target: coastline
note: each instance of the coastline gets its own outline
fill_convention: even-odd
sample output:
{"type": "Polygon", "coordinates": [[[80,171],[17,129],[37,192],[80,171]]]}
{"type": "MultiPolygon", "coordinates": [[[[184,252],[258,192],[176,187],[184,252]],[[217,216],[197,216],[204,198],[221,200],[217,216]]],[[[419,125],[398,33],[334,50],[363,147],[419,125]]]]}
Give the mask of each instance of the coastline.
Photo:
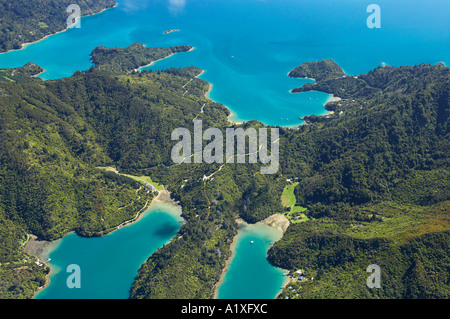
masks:
{"type": "MultiPolygon", "coordinates": [[[[70,28],[68,27],[65,28],[65,29],[55,32],[56,33],[49,34],[35,41],[31,42],[22,43],[20,48],[18,49],[11,49],[7,51],[3,52],[0,52],[0,54],[4,54],[9,52],[22,50],[26,48],[28,46],[32,44],[34,44],[44,40],[54,35],[56,35],[65,32],[70,28]]],[[[106,11],[117,7],[118,6],[118,2],[115,2],[117,3],[113,6],[108,8],[104,8],[104,9],[98,12],[85,15],[81,16],[80,19],[84,17],[87,17],[95,15],[100,14],[106,11]]]]}
{"type": "MultiPolygon", "coordinates": [[[[206,81],[208,84],[208,90],[205,92],[204,97],[208,99],[213,100],[209,97],[209,93],[212,91],[213,85],[213,84],[207,81],[206,81]]],[[[196,76],[194,77],[199,78],[200,78],[200,76],[204,74],[207,71],[203,70],[196,76]]]]}
{"type": "Polygon", "coordinates": [[[311,80],[315,82],[317,82],[315,78],[303,77],[292,76],[290,75],[292,71],[292,70],[288,72],[287,71],[287,75],[289,78],[298,79],[304,79],[311,80]]]}
{"type": "MultiPolygon", "coordinates": [[[[218,290],[220,286],[224,281],[224,277],[229,268],[231,261],[233,258],[234,254],[233,250],[236,243],[239,232],[234,236],[234,237],[231,244],[230,245],[230,250],[229,250],[231,253],[229,257],[225,262],[225,266],[222,270],[219,281],[215,284],[214,288],[214,292],[213,299],[218,299],[218,290]]],[[[241,219],[239,217],[236,221],[238,225],[238,230],[240,226],[240,225],[245,222],[241,219]]]]}
{"type": "Polygon", "coordinates": [[[332,93],[331,95],[327,100],[325,103],[325,105],[328,103],[333,102],[337,102],[343,100],[339,97],[335,97],[332,93]]]}
{"type": "MultiPolygon", "coordinates": [[[[262,221],[261,222],[281,232],[281,237],[283,236],[287,229],[290,225],[291,224],[288,218],[284,215],[280,213],[279,214],[275,214],[270,216],[262,221]]],[[[280,288],[280,291],[275,295],[274,299],[277,299],[280,294],[282,293],[283,289],[287,286],[290,281],[290,277],[288,276],[289,272],[287,269],[285,269],[277,267],[277,268],[282,269],[283,273],[283,275],[285,278],[280,288]]]]}
{"type": "Polygon", "coordinates": [[[259,222],[277,230],[281,233],[281,236],[283,236],[290,224],[290,222],[288,218],[282,214],[281,213],[277,213],[272,215],[261,221],[259,222]]]}
{"type": "Polygon", "coordinates": [[[325,102],[324,105],[323,105],[326,111],[322,116],[324,116],[328,117],[334,114],[336,112],[332,111],[328,111],[325,106],[329,103],[341,101],[342,99],[339,97],[337,97],[332,94],[331,94],[325,102]]]}
{"type": "MultiPolygon", "coordinates": [[[[337,102],[343,100],[339,97],[337,97],[332,94],[330,94],[330,95],[324,103],[323,105],[325,108],[325,105],[331,102],[337,102]]],[[[304,77],[296,77],[290,76],[291,71],[290,70],[287,74],[288,77],[296,79],[305,79],[314,81],[314,83],[317,82],[316,79],[312,78],[304,77]]],[[[324,116],[333,115],[334,113],[334,111],[329,111],[325,109],[325,113],[318,116],[324,116]]],[[[309,125],[305,123],[302,124],[298,125],[295,125],[295,127],[297,127],[301,125],[309,125]]],[[[292,93],[293,89],[289,91],[289,93],[293,94],[297,94],[293,92],[292,93]]],[[[286,127],[289,128],[295,128],[293,127],[286,127]]]]}
{"type": "Polygon", "coordinates": [[[146,65],[141,66],[133,70],[136,72],[140,72],[143,68],[151,66],[156,62],[157,62],[170,57],[175,54],[173,53],[171,53],[171,54],[163,58],[153,61],[150,63],[146,65]]]}
{"type": "Polygon", "coordinates": [[[39,73],[31,76],[37,78],[38,77],[42,74],[46,72],[46,69],[45,68],[41,68],[44,70],[39,73]]]}
{"type": "MultiPolygon", "coordinates": [[[[163,60],[172,56],[177,53],[181,53],[183,52],[176,52],[176,53],[172,53],[167,56],[160,59],[155,60],[150,63],[139,67],[133,70],[136,72],[139,72],[144,68],[151,66],[155,63],[159,61],[163,60]]],[[[192,47],[192,48],[184,52],[190,52],[194,50],[195,48],[196,47],[192,47]]]]}
{"type": "MultiPolygon", "coordinates": [[[[280,233],[280,238],[283,236],[290,224],[290,221],[282,214],[273,214],[265,219],[258,222],[255,224],[262,224],[280,233]]],[[[239,228],[243,225],[247,224],[243,219],[239,218],[236,221],[238,225],[238,233],[234,237],[232,242],[230,246],[231,255],[226,261],[219,280],[214,287],[214,295],[213,299],[218,299],[218,290],[220,286],[224,281],[224,277],[228,270],[230,266],[231,262],[234,257],[234,249],[239,233],[239,228]]],[[[281,292],[283,288],[289,283],[287,276],[281,287],[281,291],[277,293],[274,299],[276,299],[281,292]]],[[[287,270],[283,269],[283,275],[285,276],[289,273],[287,270]]]]}
{"type": "MultiPolygon", "coordinates": [[[[29,255],[35,257],[38,261],[50,269],[46,276],[46,280],[43,286],[39,287],[33,294],[32,299],[34,299],[38,293],[47,287],[50,283],[50,276],[52,272],[52,266],[47,262],[50,252],[57,248],[61,240],[66,236],[75,232],[70,230],[67,234],[60,238],[52,241],[38,240],[36,235],[29,234],[30,238],[24,245],[24,252],[29,255]]],[[[152,206],[162,205],[171,206],[177,210],[176,212],[172,211],[167,212],[168,214],[180,216],[181,218],[181,207],[178,202],[177,202],[171,198],[170,193],[167,189],[159,190],[157,197],[156,195],[148,205],[148,203],[137,213],[136,217],[110,229],[112,230],[100,235],[99,238],[110,234],[122,228],[133,224],[141,219],[145,214],[151,210],[152,206]]]]}
{"type": "Polygon", "coordinates": [[[280,288],[280,289],[279,293],[277,293],[274,299],[278,299],[278,298],[289,283],[291,281],[291,277],[289,275],[289,271],[285,269],[283,269],[284,273],[283,272],[283,276],[285,276],[285,279],[282,284],[280,288]]]}
{"type": "MultiPolygon", "coordinates": [[[[31,234],[27,234],[27,236],[31,236],[24,246],[24,252],[29,255],[35,257],[37,261],[48,267],[49,271],[45,277],[46,279],[44,285],[37,288],[32,295],[32,299],[34,299],[38,293],[47,287],[50,283],[50,276],[52,272],[52,267],[47,261],[50,250],[56,249],[59,244],[59,242],[62,238],[56,240],[50,241],[42,240],[38,240],[36,235],[31,234]]],[[[74,232],[73,231],[66,234],[67,235],[74,232]]]]}
{"type": "MultiPolygon", "coordinates": [[[[232,120],[231,118],[237,114],[232,111],[227,107],[230,112],[230,113],[227,117],[228,121],[232,124],[236,125],[240,125],[244,123],[245,122],[240,122],[232,120]]],[[[265,123],[262,124],[266,125],[265,123]]]]}
{"type": "MultiPolygon", "coordinates": [[[[228,122],[231,124],[236,125],[240,125],[244,123],[245,122],[240,122],[232,120],[231,121],[231,117],[235,116],[236,114],[227,106],[223,104],[221,105],[223,105],[228,109],[230,113],[227,117],[228,122]]],[[[214,102],[216,103],[220,103],[215,101],[210,97],[210,94],[213,88],[213,84],[212,83],[207,81],[209,86],[209,87],[206,93],[204,94],[205,98],[209,99],[214,102]]],[[[201,70],[203,71],[195,77],[199,78],[203,73],[204,75],[205,71],[205,70],[201,70]]]]}

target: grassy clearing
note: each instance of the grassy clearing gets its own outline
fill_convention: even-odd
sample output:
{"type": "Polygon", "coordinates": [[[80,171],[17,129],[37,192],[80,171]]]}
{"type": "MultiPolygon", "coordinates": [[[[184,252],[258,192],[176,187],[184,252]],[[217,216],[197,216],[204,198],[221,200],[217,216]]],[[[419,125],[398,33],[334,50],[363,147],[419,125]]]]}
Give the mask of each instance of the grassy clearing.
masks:
{"type": "Polygon", "coordinates": [[[39,22],[38,24],[39,28],[43,29],[44,28],[48,28],[49,26],[44,22],[39,22]]]}
{"type": "Polygon", "coordinates": [[[387,201],[376,204],[365,210],[369,217],[375,216],[377,221],[367,222],[352,225],[347,231],[347,235],[360,239],[383,238],[391,240],[399,244],[402,244],[416,237],[429,233],[446,231],[450,229],[450,217],[448,213],[450,202],[446,201],[440,203],[432,206],[422,206],[407,204],[400,204],[395,202],[387,201]]]}
{"type": "Polygon", "coordinates": [[[289,211],[285,212],[285,216],[289,219],[291,223],[296,223],[303,222],[309,220],[309,219],[304,213],[307,209],[303,207],[296,205],[296,198],[294,192],[295,187],[300,183],[295,182],[289,184],[285,186],[281,198],[282,205],[286,207],[290,207],[289,211]]]}
{"type": "Polygon", "coordinates": [[[295,187],[300,183],[296,182],[295,183],[291,183],[285,186],[281,198],[282,205],[286,207],[291,207],[295,205],[296,203],[296,199],[294,193],[294,191],[295,187]]]}
{"type": "Polygon", "coordinates": [[[122,174],[118,172],[115,168],[111,167],[97,167],[97,168],[102,170],[115,172],[117,174],[128,177],[134,180],[143,184],[146,182],[147,182],[155,187],[155,188],[158,192],[164,189],[164,186],[155,182],[153,182],[149,176],[135,176],[127,174],[122,174]]]}

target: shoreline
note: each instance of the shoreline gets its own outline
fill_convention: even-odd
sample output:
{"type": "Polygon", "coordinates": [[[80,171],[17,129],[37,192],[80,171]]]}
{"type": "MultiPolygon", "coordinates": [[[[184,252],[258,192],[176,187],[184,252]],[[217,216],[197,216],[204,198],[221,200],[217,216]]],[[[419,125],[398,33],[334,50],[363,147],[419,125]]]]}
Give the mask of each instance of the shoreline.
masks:
{"type": "Polygon", "coordinates": [[[31,76],[37,78],[38,77],[47,71],[45,68],[41,68],[44,70],[39,73],[34,75],[31,76]]]}
{"type": "MultiPolygon", "coordinates": [[[[237,125],[241,125],[245,123],[246,122],[240,122],[232,120],[231,117],[235,116],[237,114],[227,107],[230,112],[230,113],[227,117],[228,121],[232,124],[237,125]]],[[[267,124],[263,123],[263,124],[267,126],[267,124]]]]}
{"type": "MultiPolygon", "coordinates": [[[[287,217],[283,214],[282,213],[278,213],[270,216],[262,221],[261,222],[281,232],[281,237],[279,240],[282,238],[287,229],[290,225],[291,223],[287,217]]],[[[283,271],[283,275],[285,278],[280,288],[280,291],[275,295],[274,299],[277,299],[280,294],[281,294],[290,281],[289,274],[289,270],[275,266],[271,264],[272,266],[282,270],[283,271]]]]}
{"type": "Polygon", "coordinates": [[[236,221],[238,225],[238,231],[236,235],[234,237],[231,244],[230,243],[230,248],[229,250],[231,253],[229,257],[225,262],[225,266],[222,270],[219,281],[215,284],[214,289],[213,299],[218,299],[218,293],[219,287],[223,284],[224,280],[224,277],[228,270],[232,259],[233,259],[234,254],[233,250],[235,245],[237,241],[237,238],[239,234],[239,228],[243,221],[242,219],[238,218],[236,221]]]}
{"type": "Polygon", "coordinates": [[[329,94],[331,95],[327,100],[324,105],[325,105],[331,102],[337,102],[343,100],[339,97],[335,97],[333,94],[329,94]]]}
{"type": "Polygon", "coordinates": [[[170,57],[176,53],[171,53],[171,54],[163,58],[153,61],[150,63],[139,67],[133,70],[136,72],[141,72],[143,68],[145,68],[153,65],[154,63],[170,57]]]}
{"type": "MultiPolygon", "coordinates": [[[[151,66],[155,63],[159,61],[163,60],[172,56],[177,53],[183,53],[183,52],[176,52],[176,53],[172,53],[167,56],[160,59],[155,60],[150,63],[139,67],[133,70],[136,72],[141,72],[143,68],[145,68],[151,66]]],[[[193,47],[187,51],[184,52],[185,53],[193,51],[196,48],[194,47],[193,47]]]]}
{"type": "MultiPolygon", "coordinates": [[[[32,44],[34,44],[44,40],[54,35],[56,35],[65,32],[71,28],[67,27],[64,29],[51,34],[49,34],[40,39],[36,40],[32,42],[26,42],[21,44],[21,48],[17,49],[11,49],[7,51],[3,52],[0,53],[1,54],[3,54],[15,51],[19,51],[24,49],[28,46],[32,44]]],[[[104,9],[98,12],[85,15],[81,16],[80,19],[84,17],[94,16],[95,15],[100,14],[106,11],[117,7],[119,3],[116,0],[116,4],[113,6],[108,8],[104,8],[104,9]]]]}
{"type": "MultiPolygon", "coordinates": [[[[46,280],[43,286],[39,287],[32,295],[33,300],[39,292],[48,287],[51,281],[50,278],[53,268],[51,264],[47,262],[51,250],[56,249],[60,241],[69,234],[74,233],[74,231],[70,231],[62,237],[52,241],[38,240],[36,235],[28,234],[30,237],[25,244],[23,248],[25,253],[37,259],[37,261],[49,268],[49,273],[45,276],[46,280]]],[[[157,197],[156,195],[148,205],[148,203],[138,212],[136,217],[112,228],[109,232],[100,235],[95,237],[101,237],[106,236],[122,228],[133,224],[137,222],[155,205],[160,204],[172,206],[178,209],[182,206],[177,202],[171,198],[170,193],[167,189],[164,189],[159,191],[157,197]]],[[[173,212],[168,212],[168,214],[173,214],[173,212]]],[[[179,218],[182,218],[181,214],[179,218]]]]}
{"type": "Polygon", "coordinates": [[[274,299],[278,299],[278,298],[282,293],[283,291],[290,282],[291,281],[291,277],[289,275],[289,271],[285,269],[283,269],[283,276],[285,276],[286,277],[282,284],[280,288],[280,292],[277,293],[274,299]]]}
{"type": "MultiPolygon", "coordinates": [[[[318,116],[324,116],[333,115],[335,111],[328,111],[325,107],[328,103],[341,101],[342,99],[339,97],[334,96],[333,94],[329,94],[329,96],[325,102],[324,102],[323,106],[325,110],[325,112],[326,113],[317,115],[318,116]]],[[[297,77],[289,76],[290,72],[287,73],[288,77],[295,79],[305,79],[315,81],[312,83],[314,83],[318,82],[313,78],[303,77],[297,77]]],[[[288,126],[281,126],[284,128],[295,128],[302,125],[308,125],[302,120],[304,123],[298,125],[288,126]]],[[[293,92],[292,93],[293,89],[288,92],[292,94],[296,94],[299,92],[293,92]]],[[[316,92],[320,92],[324,93],[325,92],[319,91],[316,92]]],[[[303,93],[308,93],[306,92],[300,92],[303,93]]]]}
{"type": "MultiPolygon", "coordinates": [[[[212,83],[205,80],[208,84],[208,89],[205,93],[204,96],[205,98],[210,100],[214,102],[215,102],[209,95],[211,92],[213,88],[213,84],[212,83]]],[[[199,78],[200,78],[200,76],[204,74],[207,71],[203,70],[196,76],[194,77],[199,78]]],[[[228,107],[227,108],[228,110],[228,107]]]]}
{"type": "MultiPolygon", "coordinates": [[[[282,236],[283,236],[290,224],[290,221],[282,214],[278,213],[270,216],[265,219],[251,225],[261,224],[265,225],[270,228],[281,233],[280,240],[282,236]]],[[[238,225],[238,233],[234,237],[232,242],[230,246],[231,255],[226,261],[219,280],[214,287],[214,292],[213,299],[218,299],[218,293],[219,287],[223,284],[225,275],[229,269],[231,262],[234,257],[234,248],[236,244],[239,233],[239,228],[243,225],[249,224],[240,218],[237,218],[236,221],[238,225]]],[[[283,289],[289,282],[286,277],[281,287],[281,291],[276,294],[274,299],[276,299],[283,289]]],[[[272,266],[283,270],[283,276],[289,273],[289,271],[272,265],[272,266]]]]}
{"type": "MultiPolygon", "coordinates": [[[[26,235],[31,237],[29,239],[24,246],[24,252],[29,255],[36,258],[38,262],[39,262],[46,266],[49,270],[45,277],[45,282],[43,286],[38,287],[36,291],[35,290],[31,298],[34,299],[38,293],[47,288],[50,283],[50,277],[52,273],[52,266],[47,262],[49,253],[48,250],[57,248],[59,239],[51,241],[42,240],[38,240],[36,235],[30,234],[26,235]],[[46,261],[43,260],[46,259],[46,261]]],[[[74,231],[72,231],[65,235],[66,236],[74,231]]]]}
{"type": "MultiPolygon", "coordinates": [[[[230,113],[227,117],[227,119],[230,124],[237,125],[241,125],[245,123],[246,122],[240,122],[232,120],[231,117],[235,116],[237,114],[231,110],[228,106],[216,101],[209,96],[212,90],[214,85],[212,83],[205,80],[208,83],[209,87],[206,93],[204,94],[205,98],[206,98],[216,103],[219,103],[226,107],[230,113]]],[[[202,72],[196,76],[198,78],[207,71],[203,70],[202,71],[202,72]]]]}
{"type": "Polygon", "coordinates": [[[323,105],[326,112],[322,115],[319,116],[324,116],[328,117],[334,114],[336,112],[332,111],[328,111],[325,106],[329,103],[337,102],[343,100],[339,97],[337,97],[332,94],[331,94],[325,102],[324,105],[323,105]]]}
{"type": "Polygon", "coordinates": [[[278,214],[274,214],[259,222],[277,230],[281,233],[281,236],[283,236],[290,224],[291,224],[289,220],[286,216],[281,213],[276,213],[278,214]]]}

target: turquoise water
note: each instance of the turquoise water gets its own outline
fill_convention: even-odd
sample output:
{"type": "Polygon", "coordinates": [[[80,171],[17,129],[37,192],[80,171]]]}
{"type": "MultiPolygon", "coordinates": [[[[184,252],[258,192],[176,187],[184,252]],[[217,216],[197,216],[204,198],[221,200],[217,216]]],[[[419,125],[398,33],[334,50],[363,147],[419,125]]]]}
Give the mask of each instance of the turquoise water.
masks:
{"type": "MultiPolygon", "coordinates": [[[[381,29],[369,29],[366,25],[367,7],[373,1],[357,0],[163,0],[118,0],[119,6],[96,16],[81,18],[81,29],[72,29],[28,46],[22,50],[0,54],[0,68],[21,66],[33,61],[47,70],[40,77],[49,80],[70,76],[77,70],[85,70],[90,67],[89,54],[97,46],[127,46],[137,41],[149,46],[158,47],[186,44],[196,46],[194,51],[175,55],[156,63],[149,68],[156,70],[170,67],[197,66],[207,71],[201,77],[214,85],[209,97],[227,106],[236,114],[231,118],[236,121],[259,120],[269,125],[291,126],[303,123],[298,118],[305,115],[326,113],[323,105],[331,96],[318,92],[291,94],[290,90],[312,80],[287,78],[287,73],[303,62],[332,58],[350,75],[364,73],[384,63],[395,66],[443,62],[448,65],[450,54],[449,20],[450,2],[446,0],[413,1],[409,0],[379,0],[375,2],[381,7],[381,29]],[[163,31],[169,28],[181,30],[164,36],[163,31]]],[[[51,254],[53,270],[49,287],[38,294],[36,298],[127,298],[129,289],[140,265],[159,247],[175,235],[179,226],[179,219],[165,212],[165,208],[146,216],[140,221],[104,237],[87,239],[71,234],[62,239],[51,254]],[[81,289],[68,289],[66,285],[67,274],[66,269],[68,264],[78,264],[81,269],[81,289]]],[[[274,238],[271,230],[251,225],[241,230],[235,248],[235,256],[219,290],[219,298],[273,298],[280,288],[283,280],[282,271],[269,265],[265,258],[267,250],[274,238]]]]}
{"type": "Polygon", "coordinates": [[[266,258],[267,252],[272,243],[280,239],[282,235],[280,232],[266,225],[259,223],[251,225],[243,223],[240,227],[236,241],[233,247],[233,254],[230,261],[227,272],[223,275],[222,282],[217,291],[217,298],[222,299],[273,299],[280,290],[286,277],[283,270],[270,265],[266,258]]]}
{"type": "Polygon", "coordinates": [[[337,1],[331,0],[211,0],[119,0],[119,6],[98,15],[82,18],[81,28],[68,30],[20,50],[0,55],[0,67],[17,67],[31,61],[43,66],[48,71],[40,76],[44,79],[54,79],[69,76],[77,70],[84,70],[90,68],[89,53],[97,46],[127,46],[138,40],[148,46],[169,46],[187,43],[196,47],[195,51],[176,55],[154,64],[151,69],[159,69],[194,65],[207,71],[201,77],[215,85],[209,97],[228,106],[235,114],[233,120],[248,120],[255,119],[271,125],[291,126],[302,123],[299,116],[325,113],[323,105],[330,96],[316,92],[293,94],[288,91],[310,80],[292,79],[285,76],[289,71],[303,62],[332,58],[349,74],[360,74],[379,66],[382,62],[393,66],[443,62],[447,64],[450,54],[449,20],[450,2],[446,0],[412,1],[400,0],[382,0],[375,2],[381,7],[381,29],[369,29],[365,23],[369,14],[365,10],[372,1],[350,0],[337,1]],[[163,31],[170,28],[182,30],[164,36],[163,31]]]}
{"type": "Polygon", "coordinates": [[[166,244],[176,235],[182,223],[181,209],[161,203],[155,203],[142,217],[139,221],[129,225],[102,237],[92,238],[84,238],[72,233],[57,241],[52,248],[49,254],[51,269],[50,284],[36,295],[36,299],[125,299],[129,297],[129,291],[140,267],[154,251],[166,244]],[[81,288],[68,288],[67,279],[73,272],[67,272],[67,267],[72,264],[80,266],[80,278],[81,288]]]}

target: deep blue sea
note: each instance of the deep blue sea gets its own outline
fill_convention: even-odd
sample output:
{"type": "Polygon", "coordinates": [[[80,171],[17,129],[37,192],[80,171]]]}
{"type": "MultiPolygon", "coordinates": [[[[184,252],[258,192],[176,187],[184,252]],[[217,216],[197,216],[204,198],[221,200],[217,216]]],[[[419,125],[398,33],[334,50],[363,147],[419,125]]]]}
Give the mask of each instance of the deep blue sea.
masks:
{"type": "MultiPolygon", "coordinates": [[[[358,75],[384,64],[395,66],[444,62],[448,67],[450,56],[450,0],[376,0],[381,10],[381,28],[368,29],[366,21],[370,13],[365,10],[374,0],[118,0],[119,6],[99,14],[81,19],[81,28],[68,30],[28,46],[21,50],[0,54],[0,68],[17,67],[33,61],[47,70],[40,78],[51,80],[71,76],[76,70],[86,70],[91,66],[89,54],[97,46],[124,47],[138,41],[150,47],[165,47],[186,44],[195,46],[195,50],[175,55],[154,64],[149,68],[156,70],[172,67],[196,66],[206,71],[201,78],[215,85],[209,96],[228,107],[234,114],[232,119],[237,121],[258,120],[270,125],[293,126],[303,123],[298,117],[314,114],[319,115],[326,112],[323,106],[331,96],[318,92],[291,94],[290,90],[312,80],[288,78],[287,73],[301,63],[332,58],[349,74],[358,75]],[[163,34],[166,29],[180,29],[178,33],[163,34]]],[[[140,264],[157,248],[176,234],[173,224],[176,220],[166,220],[167,215],[153,213],[136,223],[102,238],[82,239],[72,233],[64,238],[51,254],[54,271],[50,286],[39,294],[37,298],[127,298],[129,288],[140,264]],[[64,267],[69,263],[81,263],[83,290],[71,291],[64,287],[67,274],[64,267]],[[146,223],[156,216],[155,223],[146,223]],[[131,249],[127,244],[141,249],[131,249]],[[144,239],[149,245],[141,245],[144,239]]],[[[283,278],[281,272],[267,264],[265,257],[271,240],[266,232],[241,233],[234,258],[219,294],[220,298],[237,297],[275,297],[283,278]],[[245,245],[249,238],[253,238],[255,245],[245,245]],[[252,263],[244,257],[253,256],[252,263]]]]}

